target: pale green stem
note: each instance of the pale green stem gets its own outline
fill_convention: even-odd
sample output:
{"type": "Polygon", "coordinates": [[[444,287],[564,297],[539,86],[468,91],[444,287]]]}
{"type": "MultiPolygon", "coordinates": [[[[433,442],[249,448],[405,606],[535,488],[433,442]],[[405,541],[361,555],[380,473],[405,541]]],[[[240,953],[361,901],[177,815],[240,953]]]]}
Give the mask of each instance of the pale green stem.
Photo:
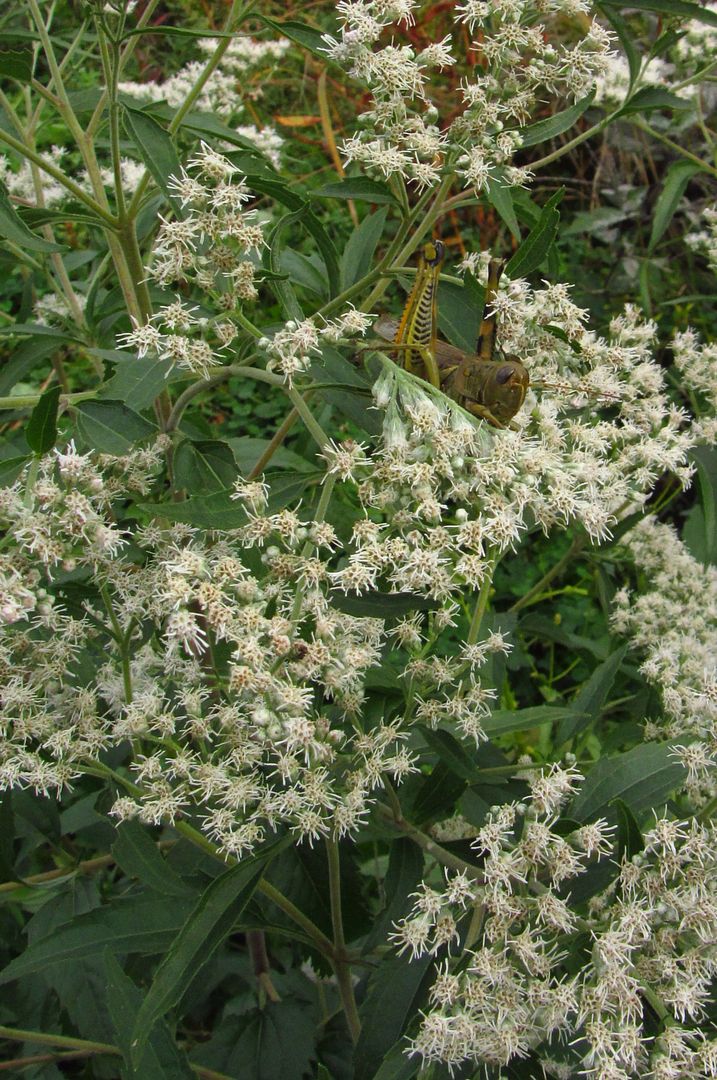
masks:
{"type": "Polygon", "coordinates": [[[326,837],[326,844],[328,864],[330,901],[333,934],[334,956],[333,964],[343,1008],[353,1043],[357,1043],[361,1030],[361,1025],[354,993],[350,965],[347,960],[345,939],[342,915],[340,855],[338,843],[335,839],[326,837]]]}
{"type": "Polygon", "coordinates": [[[702,159],[660,132],[643,120],[633,116],[629,118],[635,126],[644,133],[654,138],[671,149],[677,154],[699,165],[702,170],[712,176],[717,177],[717,168],[702,159]]]}
{"type": "Polygon", "coordinates": [[[287,394],[297,412],[315,441],[322,450],[328,445],[330,441],[329,437],[315,418],[303,397],[297,390],[291,387],[284,387],[287,394]]]}
{"type": "MultiPolygon", "coordinates": [[[[34,394],[30,395],[25,395],[9,396],[0,398],[0,410],[11,410],[25,408],[33,408],[40,400],[41,394],[34,394]]],[[[87,391],[68,394],[62,394],[60,397],[60,405],[69,405],[76,404],[84,400],[94,399],[97,395],[97,391],[87,391]]]]}
{"type": "Polygon", "coordinates": [[[0,128],[0,142],[3,142],[22,157],[34,163],[43,171],[54,179],[80,202],[98,216],[108,228],[114,231],[117,227],[117,220],[97,202],[53,164],[45,159],[39,154],[31,150],[4,129],[0,128]]]}
{"type": "Polygon", "coordinates": [[[408,821],[401,815],[397,815],[391,808],[381,803],[377,803],[377,808],[382,816],[421,848],[436,861],[447,868],[467,875],[472,880],[480,883],[484,880],[480,870],[445,848],[408,821]]]}
{"type": "Polygon", "coordinates": [[[132,704],[133,694],[131,673],[130,652],[129,647],[131,630],[124,632],[115,612],[111,597],[106,587],[100,587],[100,592],[112,625],[114,638],[120,650],[122,667],[125,698],[125,703],[128,706],[132,704]]]}
{"type": "MultiPolygon", "coordinates": [[[[87,128],[87,137],[92,139],[101,121],[108,97],[107,89],[105,88],[96,106],[87,128]]],[[[133,35],[128,41],[120,56],[118,68],[120,75],[141,39],[141,35],[133,35]]],[[[137,23],[137,29],[142,29],[147,26],[158,5],[161,0],[150,0],[137,23]]]]}
{"type": "MultiPolygon", "coordinates": [[[[173,117],[168,127],[169,135],[175,134],[201,93],[210,78],[219,65],[231,42],[232,38],[226,37],[219,42],[214,52],[194,85],[188,93],[184,101],[173,117]]],[[[257,0],[250,0],[242,7],[240,0],[234,0],[224,25],[224,33],[232,32],[249,16],[257,0]]],[[[146,170],[128,207],[129,218],[136,216],[143,197],[150,180],[150,173],[146,170]]]]}

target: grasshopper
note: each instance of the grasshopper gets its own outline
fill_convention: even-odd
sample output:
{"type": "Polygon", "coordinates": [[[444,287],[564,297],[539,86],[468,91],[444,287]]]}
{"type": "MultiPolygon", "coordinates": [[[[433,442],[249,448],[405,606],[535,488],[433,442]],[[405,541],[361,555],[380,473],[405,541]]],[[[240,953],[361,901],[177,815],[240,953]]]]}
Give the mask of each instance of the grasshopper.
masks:
{"type": "Polygon", "coordinates": [[[481,322],[476,353],[472,355],[437,339],[437,285],[445,247],[440,241],[425,243],[420,256],[416,277],[400,321],[385,317],[380,318],[375,327],[378,334],[390,341],[403,353],[402,363],[406,370],[423,378],[455,400],[468,411],[498,428],[508,427],[524,401],[530,380],[526,368],[516,356],[494,359],[496,313],[488,310],[496,295],[503,265],[499,260],[491,259],[485,298],[484,316],[481,322]]]}

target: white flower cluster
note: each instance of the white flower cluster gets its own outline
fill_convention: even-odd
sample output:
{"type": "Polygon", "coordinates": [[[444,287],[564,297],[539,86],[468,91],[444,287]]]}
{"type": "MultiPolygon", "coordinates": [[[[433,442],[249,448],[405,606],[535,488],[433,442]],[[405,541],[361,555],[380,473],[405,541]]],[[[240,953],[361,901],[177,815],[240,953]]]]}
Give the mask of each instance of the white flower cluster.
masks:
{"type": "Polygon", "coordinates": [[[709,206],[702,212],[706,228],[697,232],[688,234],[685,238],[686,243],[692,248],[705,254],[711,267],[717,272],[717,206],[709,206]]]}
{"type": "Polygon", "coordinates": [[[681,1024],[700,1019],[717,966],[713,945],[717,931],[715,829],[660,818],[645,836],[644,851],[622,864],[614,883],[589,901],[586,918],[577,914],[566,900],[566,885],[585,874],[593,860],[613,853],[611,830],[603,819],[566,832],[553,826],[580,778],[575,769],[555,767],[527,775],[530,793],[524,802],[494,807],[472,843],[483,864],[448,874],[442,891],[422,883],[412,913],[397,925],[394,938],[401,953],[443,955],[421,1023],[407,1051],[454,1068],[466,1063],[501,1066],[534,1052],[551,1076],[587,1075],[598,1080],[622,1080],[649,1075],[660,1079],[711,1076],[717,1044],[681,1024]],[[645,1025],[645,995],[668,1015],[672,1024],[656,1039],[645,1025]],[[587,954],[581,964],[574,962],[581,950],[587,954]]]}
{"type": "Polygon", "coordinates": [[[672,405],[653,353],[655,325],[640,321],[634,309],[613,320],[607,340],[585,327],[586,314],[571,302],[564,284],[533,290],[524,280],[506,283],[495,300],[501,348],[523,359],[535,389],[515,419],[516,430],[497,431],[474,421],[457,404],[387,361],[373,391],[377,405],[386,410],[381,450],[369,461],[357,461],[354,471],[362,503],[385,516],[385,526],[362,530],[337,585],[348,592],[382,587],[425,595],[443,601],[482,583],[495,560],[536,524],[546,532],[578,520],[597,542],[606,537],[615,518],[644,501],[659,475],[670,469],[686,483],[692,473],[686,455],[693,441],[683,413],[672,405]],[[599,403],[610,405],[609,420],[596,412],[599,403]]]}
{"type": "MultiPolygon", "coordinates": [[[[536,21],[534,7],[524,0],[472,1],[455,6],[454,20],[459,28],[466,26],[486,64],[479,79],[461,83],[462,111],[443,132],[438,126],[438,113],[428,94],[436,71],[456,64],[449,37],[417,53],[410,45],[387,44],[375,48],[387,27],[394,23],[411,24],[417,5],[413,0],[350,0],[336,4],[342,24],[339,40],[325,35],[327,54],[371,90],[374,100],[371,109],[360,118],[365,130],[345,141],[342,150],[346,158],[389,177],[397,173],[420,190],[437,183],[445,165],[458,171],[468,185],[483,191],[492,179],[502,178],[511,185],[528,182],[529,171],[512,166],[511,159],[521,144],[520,128],[527,123],[542,93],[579,97],[589,91],[609,56],[609,34],[594,20],[574,45],[563,44],[546,26],[536,21]]],[[[541,14],[552,21],[565,16],[584,16],[589,7],[580,0],[555,0],[541,6],[541,14]]]]}
{"type": "Polygon", "coordinates": [[[136,349],[139,356],[160,356],[205,378],[213,367],[222,363],[221,350],[230,345],[238,333],[230,315],[241,303],[256,300],[255,265],[250,256],[264,244],[262,227],[254,221],[255,211],[244,209],[244,204],[253,197],[229,160],[202,142],[201,150],[179,177],[171,177],[171,184],[183,209],[181,217],[162,221],[153,250],[154,258],[147,270],[148,276],[162,286],[194,283],[228,314],[210,319],[194,313],[198,310],[178,298],[158,310],[149,322],[137,325],[118,339],[121,347],[136,349]]]}
{"type": "MultiPolygon", "coordinates": [[[[35,183],[39,184],[42,195],[42,206],[51,207],[62,201],[67,195],[66,190],[53,178],[41,170],[37,169],[37,176],[33,175],[33,170],[29,161],[24,159],[16,170],[5,155],[0,155],[0,181],[12,196],[19,201],[33,206],[40,204],[35,183]]],[[[45,155],[46,159],[58,168],[62,166],[66,151],[64,147],[53,145],[45,155]]]]}
{"type": "MultiPolygon", "coordinates": [[[[674,49],[677,61],[694,70],[710,64],[717,58],[717,27],[695,19],[691,19],[681,26],[681,34],[674,49]]],[[[703,5],[705,11],[717,16],[717,3],[709,2],[703,5]]]]}
{"type": "Polygon", "coordinates": [[[615,594],[612,624],[617,632],[628,636],[635,647],[647,653],[641,668],[642,675],[661,690],[665,715],[662,719],[648,721],[645,732],[650,738],[689,740],[677,753],[688,770],[688,786],[692,800],[700,806],[717,794],[715,767],[717,763],[717,568],[701,564],[689,552],[672,527],[647,519],[629,533],[625,540],[629,553],[647,584],[639,593],[624,588],[615,594]]]}
{"type": "MultiPolygon", "coordinates": [[[[242,94],[248,72],[274,64],[282,58],[291,45],[288,39],[280,38],[273,41],[258,41],[249,37],[237,35],[231,41],[221,60],[204,83],[195,104],[196,110],[218,116],[228,124],[244,110],[242,94]]],[[[121,81],[119,85],[119,92],[142,102],[165,101],[172,109],[182,106],[198,80],[202,77],[207,60],[192,60],[174,74],[158,82],[121,81]]],[[[236,133],[256,145],[275,167],[279,166],[283,141],[277,132],[269,126],[260,128],[249,124],[234,128],[236,133]]],[[[199,50],[211,57],[217,47],[217,39],[203,38],[198,41],[199,50]]]]}
{"type": "Polygon", "coordinates": [[[333,320],[325,321],[323,326],[317,326],[313,317],[298,322],[290,320],[270,338],[266,337],[259,340],[258,345],[267,355],[267,370],[278,370],[290,387],[295,376],[308,370],[314,357],[321,354],[321,343],[334,344],[357,335],[361,336],[365,334],[374,317],[363,313],[350,306],[342,315],[333,320]]]}
{"type": "MultiPolygon", "coordinates": [[[[610,56],[606,69],[597,80],[595,103],[610,109],[618,108],[625,100],[632,83],[628,61],[623,54],[610,56]]],[[[675,86],[675,67],[661,57],[650,57],[642,66],[638,77],[640,87],[646,87],[667,89],[681,97],[689,99],[694,96],[695,89],[692,85],[681,87],[675,86]]]]}

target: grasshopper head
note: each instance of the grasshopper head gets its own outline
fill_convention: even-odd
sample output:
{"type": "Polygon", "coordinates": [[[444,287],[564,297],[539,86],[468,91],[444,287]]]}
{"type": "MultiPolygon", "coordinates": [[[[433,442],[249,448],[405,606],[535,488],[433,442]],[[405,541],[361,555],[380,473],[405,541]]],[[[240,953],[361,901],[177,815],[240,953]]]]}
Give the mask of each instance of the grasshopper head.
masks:
{"type": "Polygon", "coordinates": [[[445,250],[445,245],[440,241],[431,241],[424,244],[422,251],[423,258],[429,266],[436,266],[443,261],[445,250]]]}
{"type": "Polygon", "coordinates": [[[499,422],[507,425],[520,409],[525,399],[530,380],[527,370],[520,360],[515,357],[509,357],[499,361],[487,362],[482,383],[482,404],[487,407],[499,422]]]}

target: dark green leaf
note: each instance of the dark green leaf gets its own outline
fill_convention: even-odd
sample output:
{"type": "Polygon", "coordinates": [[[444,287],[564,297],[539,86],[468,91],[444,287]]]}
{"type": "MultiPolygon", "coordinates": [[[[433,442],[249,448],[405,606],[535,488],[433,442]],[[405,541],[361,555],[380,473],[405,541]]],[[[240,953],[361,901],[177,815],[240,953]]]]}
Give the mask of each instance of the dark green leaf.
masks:
{"type": "Polygon", "coordinates": [[[484,304],[485,291],[472,275],[467,275],[462,286],[451,282],[439,281],[438,292],[438,327],[450,343],[473,354],[476,350],[480,323],[484,304]]]}
{"type": "MultiPolygon", "coordinates": [[[[172,361],[168,359],[138,357],[125,354],[116,358],[117,369],[101,390],[102,397],[122,402],[134,411],[139,411],[150,406],[165,388],[172,368],[172,361]]],[[[112,352],[108,350],[92,350],[95,354],[99,352],[112,352]]]]}
{"type": "Polygon", "coordinates": [[[269,235],[264,256],[264,264],[272,273],[268,280],[271,287],[279,302],[286,318],[301,322],[304,318],[304,314],[293,287],[281,273],[281,257],[284,243],[283,234],[295,223],[300,221],[308,211],[308,203],[298,209],[286,215],[279,220],[269,235]]]}
{"type": "Polygon", "coordinates": [[[669,225],[691,177],[704,170],[701,165],[687,160],[679,160],[672,163],[668,169],[662,189],[656,203],[653,216],[652,228],[648,248],[648,254],[652,253],[669,225]]]}
{"type": "Polygon", "coordinates": [[[314,239],[325,265],[331,297],[337,294],[339,286],[339,264],[336,249],[327,231],[308,205],[305,198],[287,185],[284,181],[280,181],[260,175],[251,173],[246,176],[247,186],[253,191],[257,191],[270,197],[293,211],[304,207],[308,208],[301,218],[301,224],[314,239]]]}
{"type": "Polygon", "coordinates": [[[11,789],[5,789],[0,796],[0,879],[4,881],[11,881],[15,878],[14,867],[14,845],[15,829],[12,802],[12,793],[11,789]]]}
{"type": "Polygon", "coordinates": [[[0,487],[6,487],[12,485],[30,459],[26,454],[4,459],[0,461],[0,487]]]}
{"type": "Polygon", "coordinates": [[[717,564],[717,449],[711,446],[697,446],[689,454],[697,466],[702,514],[701,522],[704,541],[698,556],[701,561],[708,564],[717,564]]]}
{"type": "Polygon", "coordinates": [[[432,957],[425,955],[412,961],[407,956],[385,959],[370,980],[367,996],[360,1009],[362,1028],[355,1052],[355,1080],[374,1080],[385,1058],[401,1037],[422,1004],[433,976],[432,957]]]}
{"type": "Polygon", "coordinates": [[[614,682],[627,650],[626,645],[618,649],[593,671],[589,679],[571,703],[571,710],[575,715],[567,717],[560,724],[556,737],[557,744],[561,744],[571,739],[591,723],[596,723],[614,682]]]}
{"type": "Polygon", "coordinates": [[[100,452],[120,456],[129,453],[136,443],[153,435],[157,430],[155,426],[120,401],[93,400],[81,403],[77,408],[77,421],[78,429],[87,444],[100,452]]]}
{"type": "Polygon", "coordinates": [[[672,753],[673,744],[645,743],[617,756],[603,758],[591,769],[567,812],[568,816],[581,822],[587,822],[604,815],[613,801],[621,798],[634,814],[638,822],[644,819],[648,811],[662,807],[672,792],[685,782],[685,770],[672,753]]]}
{"type": "Polygon", "coordinates": [[[463,793],[466,787],[466,781],[440,761],[424,779],[418,790],[412,809],[412,817],[418,825],[422,825],[452,811],[453,806],[463,793]]]}
{"type": "Polygon", "coordinates": [[[615,32],[625,53],[628,63],[630,75],[629,89],[631,89],[640,72],[641,66],[641,58],[634,44],[634,35],[621,15],[608,4],[604,5],[599,4],[595,5],[608,21],[615,32]]]}
{"type": "Polygon", "coordinates": [[[179,503],[139,504],[139,509],[150,514],[154,518],[165,518],[170,521],[184,522],[202,528],[221,531],[240,528],[247,523],[246,511],[240,501],[230,499],[230,492],[218,492],[205,497],[196,496],[179,503]]]}
{"type": "Polygon", "coordinates": [[[505,270],[507,276],[513,279],[526,276],[540,267],[547,256],[555,240],[560,217],[557,207],[565,192],[565,188],[560,188],[548,201],[542,211],[540,218],[508,263],[505,270]]]}
{"type": "Polygon", "coordinates": [[[31,45],[24,45],[19,43],[13,49],[4,44],[0,48],[0,77],[11,79],[23,83],[30,83],[33,77],[34,51],[31,45]]]}
{"type": "Polygon", "coordinates": [[[61,389],[60,385],[55,385],[44,392],[31,414],[25,430],[26,439],[31,450],[39,456],[49,452],[55,444],[57,436],[57,418],[61,389]]]}
{"type": "Polygon", "coordinates": [[[327,46],[320,31],[309,25],[295,20],[276,21],[258,11],[255,16],[271,29],[280,35],[290,39],[309,51],[319,59],[327,63],[327,46]]]}
{"type": "MultiPolygon", "coordinates": [[[[181,165],[170,135],[152,116],[142,110],[125,106],[123,115],[126,128],[142,160],[158,187],[170,199],[171,192],[167,185],[170,176],[178,177],[181,172],[181,165]]],[[[179,209],[174,202],[175,212],[179,209]]]]}
{"type": "Polygon", "coordinates": [[[405,1039],[401,1039],[386,1055],[378,1071],[374,1075],[373,1080],[411,1080],[416,1076],[420,1066],[420,1059],[416,1056],[411,1057],[406,1052],[408,1044],[405,1039]]]}
{"type": "Polygon", "coordinates": [[[439,729],[434,730],[424,725],[418,725],[424,740],[431,750],[437,755],[444,765],[457,775],[470,783],[476,783],[480,772],[479,764],[471,757],[469,752],[455,737],[445,730],[439,729]]]}
{"type": "Polygon", "coordinates": [[[143,1000],[141,992],[124,972],[113,955],[108,952],[104,957],[107,991],[107,1003],[117,1043],[122,1053],[126,1068],[126,1080],[178,1080],[196,1080],[196,1075],[190,1067],[185,1055],[177,1046],[167,1026],[159,1020],[152,1031],[138,1065],[134,1068],[132,1062],[130,1036],[143,1000]]]}
{"type": "MultiPolygon", "coordinates": [[[[247,477],[269,445],[270,440],[244,436],[243,437],[227,439],[227,443],[231,447],[236,461],[242,474],[247,477]]],[[[315,461],[309,461],[293,451],[280,447],[272,456],[267,468],[271,470],[277,469],[316,473],[315,461]]]]}
{"type": "Polygon", "coordinates": [[[0,180],[0,236],[26,249],[41,253],[59,252],[65,250],[62,246],[47,241],[33,233],[22,220],[11,203],[6,186],[0,180]]]}
{"type": "Polygon", "coordinates": [[[625,859],[629,860],[644,849],[644,842],[640,828],[631,809],[623,800],[618,798],[613,803],[617,812],[618,828],[618,862],[621,863],[625,859]]]}
{"type": "Polygon", "coordinates": [[[521,133],[522,143],[524,147],[532,146],[556,137],[571,128],[590,106],[595,98],[595,91],[592,92],[578,101],[572,106],[552,116],[538,122],[523,129],[521,133]]]}
{"type": "Polygon", "coordinates": [[[238,1080],[301,1080],[316,1075],[311,1063],[316,1056],[316,1039],[317,1019],[312,1008],[302,1001],[283,996],[280,1002],[269,1002],[262,1008],[254,1007],[238,1016],[229,1013],[212,1039],[193,1053],[193,1060],[238,1080]]]}
{"type": "Polygon", "coordinates": [[[693,19],[717,27],[717,13],[713,10],[685,0],[629,0],[629,4],[625,4],[620,0],[601,0],[604,7],[625,7],[629,10],[640,10],[656,12],[677,17],[693,19]]]}
{"type": "Polygon", "coordinates": [[[281,840],[268,845],[254,856],[242,860],[211,883],[184,924],[171,948],[158,967],[147,995],[138,1013],[132,1036],[132,1057],[135,1064],[139,1063],[146,1042],[156,1021],[178,1003],[189,986],[226,938],[257,887],[269,861],[287,841],[281,840]]]}
{"type": "Polygon", "coordinates": [[[489,179],[487,190],[487,197],[509,229],[516,240],[520,241],[520,230],[514,208],[510,186],[502,179],[489,179]]]}
{"type": "Polygon", "coordinates": [[[365,952],[369,952],[379,945],[384,943],[394,923],[407,914],[413,902],[409,899],[421,880],[424,860],[421,848],[406,837],[398,837],[390,845],[388,869],[384,881],[385,907],[376,919],[363,947],[365,952]]]}
{"type": "Polygon", "coordinates": [[[176,897],[169,905],[163,897],[149,899],[133,898],[114,900],[109,904],[79,916],[53,930],[51,934],[32,944],[0,973],[0,983],[8,982],[25,975],[44,970],[49,964],[70,963],[82,958],[96,955],[108,948],[117,953],[159,954],[166,950],[178,933],[192,906],[192,900],[181,901],[176,897]]]}
{"type": "Polygon", "coordinates": [[[187,896],[188,888],[182,880],[171,868],[149,835],[148,830],[135,820],[131,819],[120,824],[117,830],[117,840],[112,846],[112,853],[116,861],[128,876],[137,878],[147,887],[167,896],[187,896]]]}
{"type": "Polygon", "coordinates": [[[349,238],[343,253],[341,261],[341,280],[343,289],[349,288],[366,275],[371,267],[377,246],[382,236],[387,216],[387,208],[384,207],[367,216],[353,232],[349,238]]]}
{"type": "Polygon", "coordinates": [[[617,115],[622,116],[634,113],[644,113],[654,109],[664,109],[683,110],[691,108],[691,104],[689,100],[680,97],[665,89],[658,87],[644,87],[635,93],[617,115]]]}
{"type": "Polygon", "coordinates": [[[174,458],[174,485],[176,489],[185,489],[191,493],[224,491],[232,486],[238,475],[237,464],[231,448],[227,443],[220,440],[193,441],[184,438],[177,448],[174,458]]]}
{"type": "Polygon", "coordinates": [[[348,614],[360,617],[367,617],[384,619],[398,617],[415,610],[434,610],[440,605],[436,601],[409,593],[397,593],[367,592],[361,595],[349,595],[334,589],[329,598],[331,605],[348,614]]]}
{"type": "Polygon", "coordinates": [[[492,738],[514,732],[529,730],[542,724],[574,719],[576,714],[574,709],[569,707],[544,705],[515,710],[496,710],[483,721],[482,725],[487,735],[492,738]]]}
{"type": "Polygon", "coordinates": [[[61,346],[62,342],[49,338],[41,338],[33,336],[13,349],[12,356],[4,362],[0,370],[0,395],[4,396],[8,394],[17,383],[22,381],[38,364],[48,361],[50,357],[56,353],[61,346]]]}
{"type": "Polygon", "coordinates": [[[65,330],[38,323],[11,323],[0,328],[0,336],[18,336],[49,337],[57,339],[58,343],[62,343],[73,340],[73,336],[65,330]]]}
{"type": "Polygon", "coordinates": [[[365,201],[375,205],[388,204],[396,204],[397,201],[387,184],[364,177],[354,177],[345,179],[327,184],[316,190],[309,193],[311,198],[324,198],[365,201]]]}

